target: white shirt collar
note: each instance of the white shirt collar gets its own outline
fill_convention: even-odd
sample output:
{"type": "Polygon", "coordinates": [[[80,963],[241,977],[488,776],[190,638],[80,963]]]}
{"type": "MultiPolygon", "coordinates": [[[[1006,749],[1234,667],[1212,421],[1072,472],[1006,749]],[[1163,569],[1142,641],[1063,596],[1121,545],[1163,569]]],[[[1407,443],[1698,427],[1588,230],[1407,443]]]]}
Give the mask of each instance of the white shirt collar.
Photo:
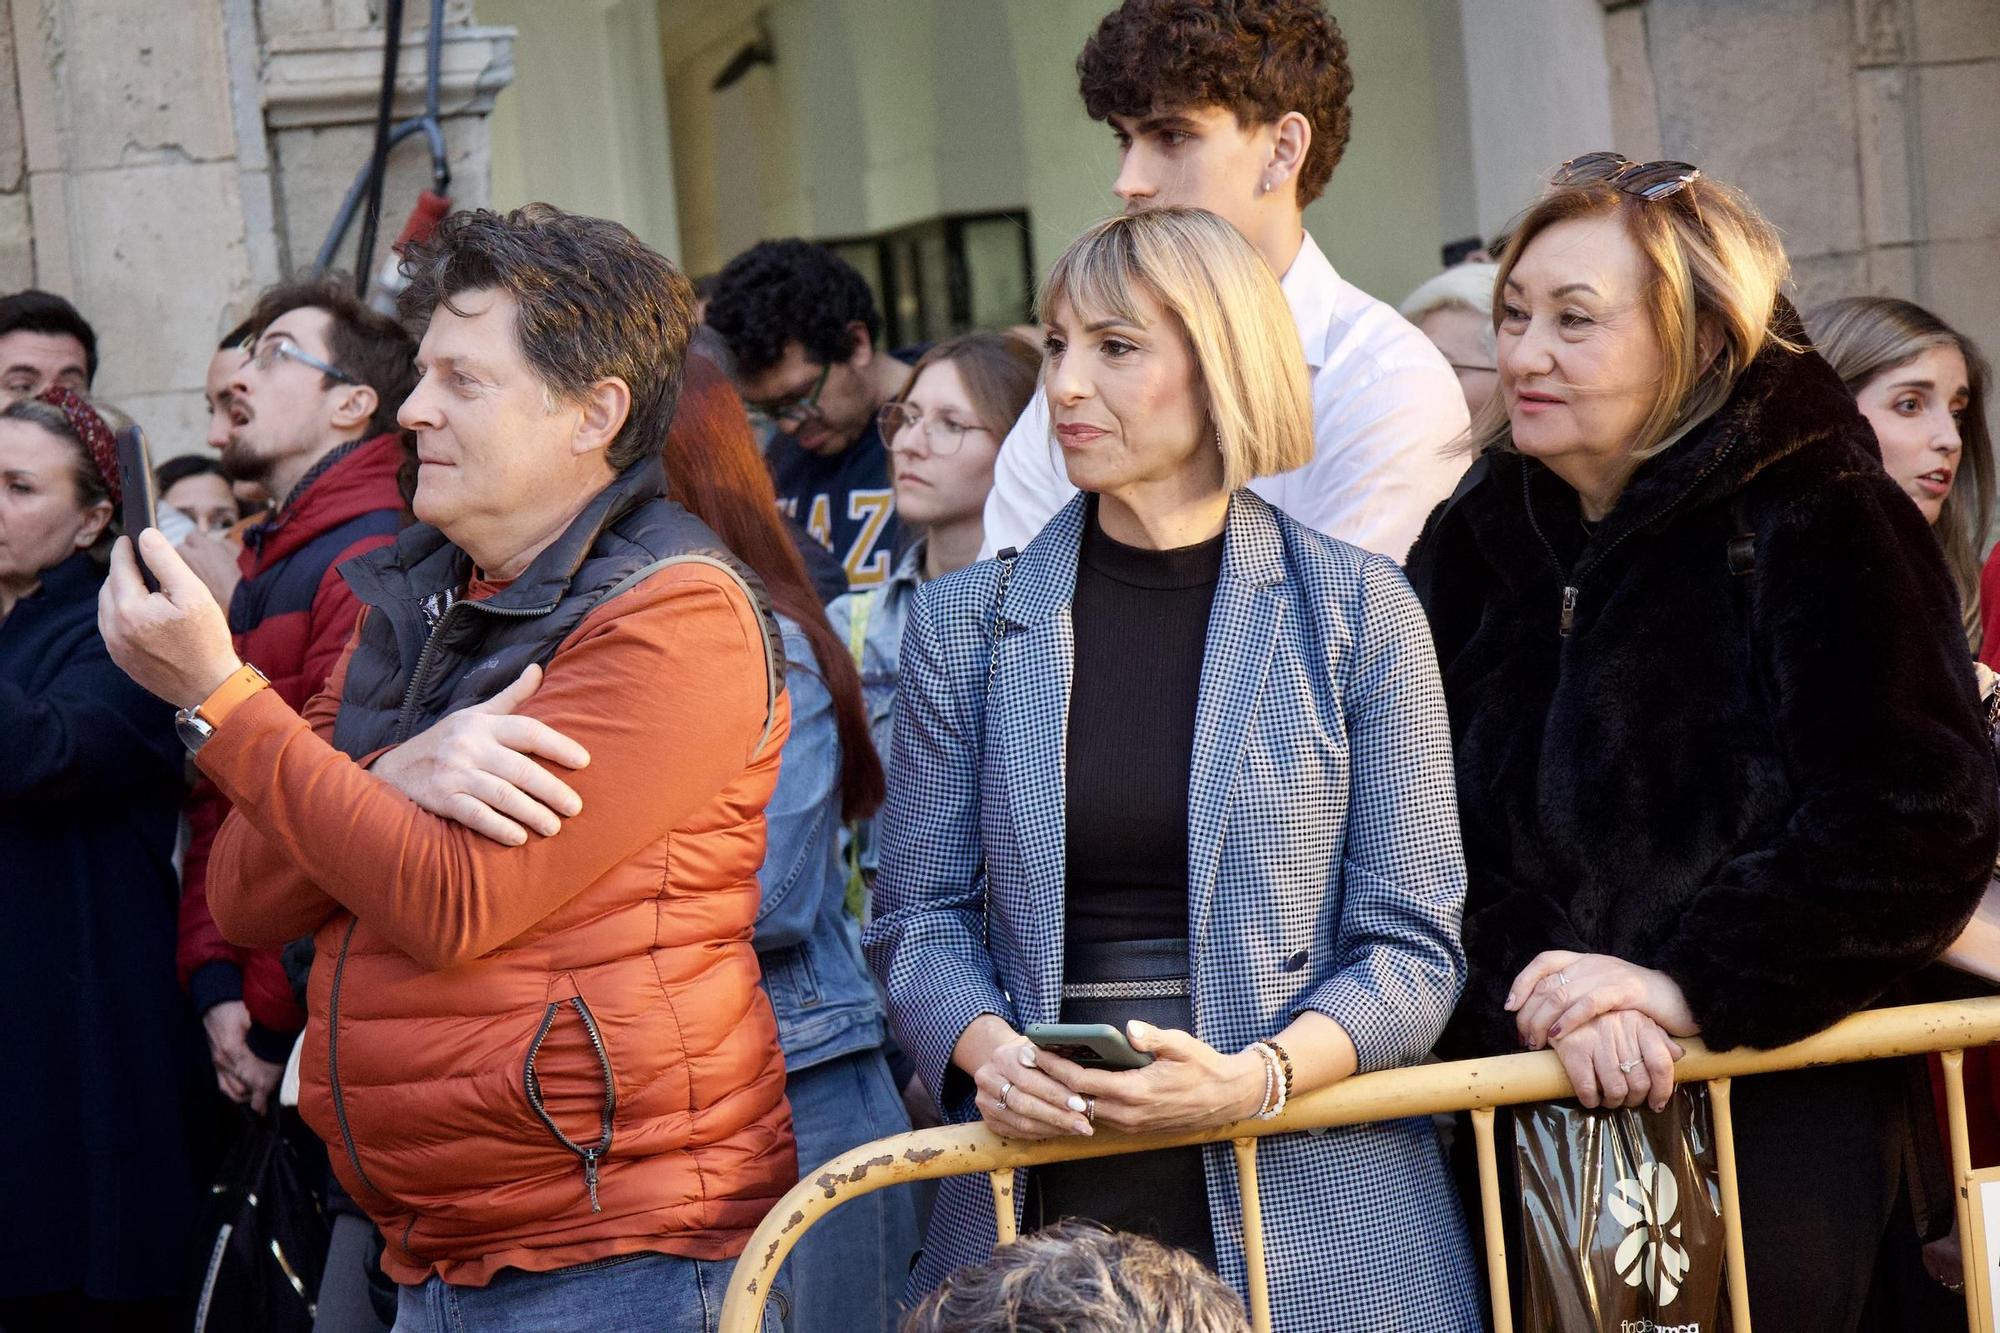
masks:
{"type": "Polygon", "coordinates": [[[1330,325],[1334,323],[1343,281],[1308,231],[1293,262],[1281,280],[1280,287],[1291,309],[1308,365],[1316,370],[1323,364],[1330,325]]]}

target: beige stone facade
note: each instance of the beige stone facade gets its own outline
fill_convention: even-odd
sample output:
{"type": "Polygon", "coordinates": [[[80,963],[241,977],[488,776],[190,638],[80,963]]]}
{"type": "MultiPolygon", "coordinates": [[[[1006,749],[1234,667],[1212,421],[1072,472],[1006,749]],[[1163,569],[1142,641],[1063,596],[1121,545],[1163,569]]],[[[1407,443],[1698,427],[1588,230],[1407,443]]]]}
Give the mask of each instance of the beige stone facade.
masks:
{"type": "MultiPolygon", "coordinates": [[[[196,449],[203,438],[202,379],[212,348],[261,287],[311,264],[354,176],[370,156],[384,37],[379,0],[0,0],[0,291],[36,285],[70,296],[99,330],[102,367],[95,388],[147,426],[160,456],[196,449]]],[[[446,4],[440,106],[458,203],[484,204],[488,190],[486,113],[511,76],[512,32],[473,26],[470,0],[446,4]]],[[[396,149],[385,194],[381,246],[393,239],[430,170],[420,137],[396,149]]],[[[397,116],[421,109],[429,5],[409,0],[399,70],[397,116]]]]}

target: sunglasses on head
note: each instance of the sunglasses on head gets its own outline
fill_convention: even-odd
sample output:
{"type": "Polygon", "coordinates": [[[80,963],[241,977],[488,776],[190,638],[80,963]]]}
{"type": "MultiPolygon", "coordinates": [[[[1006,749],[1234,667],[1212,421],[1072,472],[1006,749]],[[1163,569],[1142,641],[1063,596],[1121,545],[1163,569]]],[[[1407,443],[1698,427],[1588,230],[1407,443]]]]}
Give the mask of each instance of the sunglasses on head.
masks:
{"type": "Polygon", "coordinates": [[[1592,152],[1564,162],[1553,177],[1556,185],[1569,185],[1602,181],[1628,195],[1649,201],[1665,199],[1678,194],[1702,176],[1700,170],[1687,162],[1669,160],[1636,163],[1614,152],[1592,152]]]}

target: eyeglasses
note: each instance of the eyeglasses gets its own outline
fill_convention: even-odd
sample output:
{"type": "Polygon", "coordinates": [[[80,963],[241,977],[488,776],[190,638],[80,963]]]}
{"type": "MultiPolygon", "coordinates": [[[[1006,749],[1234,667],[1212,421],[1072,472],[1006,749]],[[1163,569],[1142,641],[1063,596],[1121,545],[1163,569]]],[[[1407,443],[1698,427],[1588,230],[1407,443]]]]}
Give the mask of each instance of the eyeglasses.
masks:
{"type": "Polygon", "coordinates": [[[751,414],[774,424],[781,429],[790,431],[819,416],[819,399],[828,381],[832,367],[830,363],[823,367],[818,377],[807,392],[774,402],[752,403],[746,404],[751,414]]]}
{"type": "Polygon", "coordinates": [[[1615,152],[1592,152],[1567,161],[1556,172],[1554,179],[1559,186],[1604,180],[1623,193],[1649,201],[1657,201],[1677,195],[1702,176],[1700,170],[1687,162],[1669,160],[1635,163],[1615,152]]]}
{"type": "Polygon", "coordinates": [[[1497,373],[1497,366],[1493,365],[1454,363],[1448,363],[1450,369],[1458,373],[1497,373]]]}
{"type": "Polygon", "coordinates": [[[280,358],[290,359],[314,369],[340,382],[350,385],[359,385],[360,381],[350,374],[317,357],[305,352],[289,339],[281,335],[268,338],[254,347],[246,345],[243,350],[259,371],[267,373],[273,369],[280,358]]]}
{"type": "Polygon", "coordinates": [[[877,420],[882,435],[893,449],[897,438],[905,429],[914,426],[919,427],[932,453],[938,456],[950,456],[960,448],[967,434],[976,431],[992,432],[983,426],[968,424],[935,414],[927,414],[910,403],[901,401],[887,403],[878,411],[877,420]]]}

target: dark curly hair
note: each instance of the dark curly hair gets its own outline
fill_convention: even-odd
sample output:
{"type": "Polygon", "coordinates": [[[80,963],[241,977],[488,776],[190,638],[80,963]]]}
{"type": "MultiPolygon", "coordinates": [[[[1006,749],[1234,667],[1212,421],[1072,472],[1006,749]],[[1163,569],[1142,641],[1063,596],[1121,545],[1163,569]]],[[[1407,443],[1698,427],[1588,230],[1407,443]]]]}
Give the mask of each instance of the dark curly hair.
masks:
{"type": "Polygon", "coordinates": [[[874,297],[861,273],[827,247],[799,239],[764,241],[732,259],[716,277],[705,322],[721,336],[743,374],[759,374],[782,360],[787,342],[798,341],[809,359],[826,366],[845,360],[854,349],[848,324],[862,322],[872,340],[880,337],[881,319],[874,297]]]}
{"type": "Polygon", "coordinates": [[[1243,126],[1270,124],[1296,110],[1312,125],[1311,143],[1297,176],[1297,196],[1301,207],[1319,197],[1344,154],[1351,128],[1350,98],[1353,85],[1347,45],[1336,21],[1317,0],[1128,0],[1103,19],[1078,58],[1080,89],[1089,116],[1101,122],[1113,114],[1139,118],[1160,111],[1212,104],[1229,108],[1243,126]]]}
{"type": "Polygon", "coordinates": [[[414,328],[425,324],[435,308],[468,291],[492,287],[509,293],[517,304],[517,341],[526,359],[554,395],[572,401],[601,379],[615,376],[626,382],[632,397],[627,419],[605,456],[617,472],[662,448],[681,391],[687,343],[694,327],[694,292],[682,271],[619,223],[567,212],[545,203],[533,203],[503,215],[486,209],[449,214],[429,240],[413,246],[402,265],[411,282],[399,298],[399,312],[414,328]]]}

